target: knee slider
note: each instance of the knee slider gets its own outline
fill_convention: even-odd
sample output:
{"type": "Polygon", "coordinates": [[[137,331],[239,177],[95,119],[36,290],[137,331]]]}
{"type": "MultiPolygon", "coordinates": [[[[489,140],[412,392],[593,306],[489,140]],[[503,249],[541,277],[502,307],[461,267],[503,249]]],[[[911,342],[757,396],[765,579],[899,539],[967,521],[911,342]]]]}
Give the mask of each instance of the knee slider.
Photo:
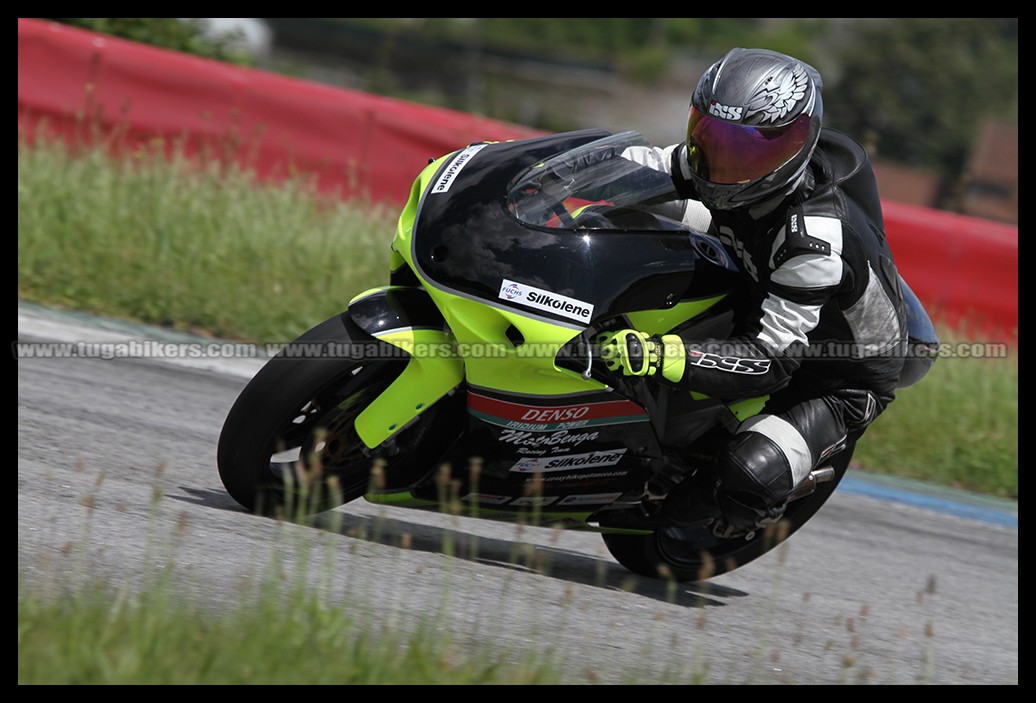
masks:
{"type": "Polygon", "coordinates": [[[721,477],[717,492],[736,494],[747,494],[763,501],[767,508],[784,500],[793,488],[791,467],[785,454],[773,440],[757,432],[746,431],[736,435],[720,459],[721,477]]]}

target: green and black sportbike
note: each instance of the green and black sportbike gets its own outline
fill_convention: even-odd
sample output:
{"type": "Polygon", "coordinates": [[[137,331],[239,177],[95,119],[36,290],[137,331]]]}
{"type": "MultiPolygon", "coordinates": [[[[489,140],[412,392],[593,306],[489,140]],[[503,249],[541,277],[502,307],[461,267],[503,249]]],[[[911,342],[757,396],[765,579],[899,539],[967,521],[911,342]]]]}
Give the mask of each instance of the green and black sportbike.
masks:
{"type": "MultiPolygon", "coordinates": [[[[714,483],[714,457],[741,420],[761,410],[765,397],[722,401],[609,370],[595,352],[595,336],[622,328],[718,337],[732,330],[730,293],[736,285],[737,266],[719,241],[666,216],[666,202],[673,198],[671,178],[625,157],[629,149],[648,144],[639,134],[585,130],[516,141],[477,143],[430,162],[417,177],[392,242],[389,285],[358,294],[343,312],[307,331],[270,360],[246,386],[225,421],[218,447],[218,471],[230,495],[248,510],[271,515],[299,504],[305,512],[323,512],[362,497],[373,503],[427,510],[458,509],[476,517],[599,531],[615,560],[637,574],[681,581],[703,579],[732,570],[764,554],[812,518],[842,479],[830,467],[817,470],[798,487],[779,525],[742,538],[721,540],[708,529],[719,513],[703,487],[714,483]]],[[[924,310],[913,300],[925,336],[936,339],[924,310]]],[[[914,379],[924,374],[932,359],[919,357],[914,379]]]]}

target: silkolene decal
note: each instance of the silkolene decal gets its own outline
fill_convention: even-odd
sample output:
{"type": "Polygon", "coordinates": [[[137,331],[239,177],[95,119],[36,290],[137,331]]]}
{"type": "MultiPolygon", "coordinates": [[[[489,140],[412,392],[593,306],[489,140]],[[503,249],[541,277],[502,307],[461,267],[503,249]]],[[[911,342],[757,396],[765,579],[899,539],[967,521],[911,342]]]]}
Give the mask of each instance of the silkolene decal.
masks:
{"type": "Polygon", "coordinates": [[[487,422],[504,428],[534,432],[541,432],[647,421],[649,416],[640,405],[626,399],[554,406],[533,406],[505,401],[469,392],[468,397],[468,412],[487,422]]]}
{"type": "Polygon", "coordinates": [[[620,461],[628,448],[617,449],[593,451],[588,453],[542,457],[527,457],[523,458],[511,467],[510,471],[522,473],[561,471],[596,468],[615,465],[620,461]]]}
{"type": "Polygon", "coordinates": [[[464,167],[479,151],[487,146],[487,144],[478,144],[466,148],[456,156],[442,173],[439,178],[431,189],[431,193],[443,193],[448,191],[454,180],[459,173],[464,167]]]}
{"type": "Polygon", "coordinates": [[[593,316],[594,305],[590,303],[503,278],[498,298],[516,303],[520,305],[556,314],[585,323],[589,323],[593,316]]]}

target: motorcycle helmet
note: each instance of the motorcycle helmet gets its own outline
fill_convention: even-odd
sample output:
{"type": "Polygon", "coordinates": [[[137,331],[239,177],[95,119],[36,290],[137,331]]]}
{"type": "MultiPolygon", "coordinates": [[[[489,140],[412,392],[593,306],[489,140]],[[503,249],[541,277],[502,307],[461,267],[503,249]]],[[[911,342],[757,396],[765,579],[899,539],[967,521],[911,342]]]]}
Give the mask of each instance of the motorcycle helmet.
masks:
{"type": "Polygon", "coordinates": [[[795,58],[769,50],[734,48],[710,67],[701,78],[692,95],[687,131],[686,156],[692,182],[701,201],[711,209],[726,210],[751,206],[790,194],[798,185],[819,139],[823,111],[821,94],[822,80],[816,69],[795,58]]]}

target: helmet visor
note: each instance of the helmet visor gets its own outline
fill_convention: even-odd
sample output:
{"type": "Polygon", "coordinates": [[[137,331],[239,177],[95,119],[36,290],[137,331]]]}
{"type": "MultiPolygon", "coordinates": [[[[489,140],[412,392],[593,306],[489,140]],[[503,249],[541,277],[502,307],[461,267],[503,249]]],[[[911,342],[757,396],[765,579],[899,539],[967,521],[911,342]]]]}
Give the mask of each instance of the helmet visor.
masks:
{"type": "Polygon", "coordinates": [[[705,114],[691,106],[687,137],[689,166],[698,176],[713,183],[724,184],[744,183],[770,174],[793,158],[808,140],[810,129],[810,116],[804,113],[788,124],[776,127],[762,127],[737,124],[705,114]]]}

